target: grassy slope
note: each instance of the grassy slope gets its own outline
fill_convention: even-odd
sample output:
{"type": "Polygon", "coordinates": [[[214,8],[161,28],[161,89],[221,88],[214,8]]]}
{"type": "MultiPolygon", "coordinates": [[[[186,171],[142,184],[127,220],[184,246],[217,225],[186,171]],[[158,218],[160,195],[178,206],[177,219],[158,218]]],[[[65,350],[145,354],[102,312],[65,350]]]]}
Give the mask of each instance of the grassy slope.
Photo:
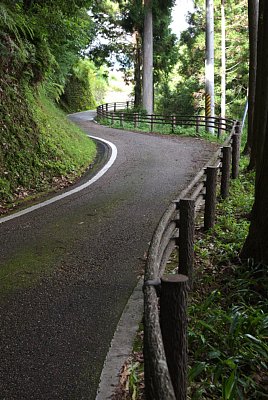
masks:
{"type": "Polygon", "coordinates": [[[65,115],[48,99],[42,90],[35,95],[28,87],[23,87],[13,81],[0,79],[1,90],[0,95],[0,132],[1,136],[0,147],[0,212],[4,206],[30,194],[49,190],[55,183],[60,181],[66,184],[73,180],[83,172],[93,162],[96,152],[95,145],[76,126],[66,119],[65,115]]]}

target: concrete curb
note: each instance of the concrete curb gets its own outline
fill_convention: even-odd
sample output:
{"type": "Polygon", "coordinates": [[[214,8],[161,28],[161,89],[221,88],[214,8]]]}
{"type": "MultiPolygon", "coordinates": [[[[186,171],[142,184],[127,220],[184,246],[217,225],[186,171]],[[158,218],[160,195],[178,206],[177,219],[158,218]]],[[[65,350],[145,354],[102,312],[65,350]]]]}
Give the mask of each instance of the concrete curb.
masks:
{"type": "Polygon", "coordinates": [[[118,383],[120,370],[132,351],[133,342],[140,323],[142,318],[143,308],[143,294],[142,290],[143,280],[143,276],[139,281],[128,301],[127,305],[126,305],[119,322],[115,333],[111,343],[109,351],[106,357],[100,379],[97,395],[95,400],[109,400],[113,394],[118,383]]]}

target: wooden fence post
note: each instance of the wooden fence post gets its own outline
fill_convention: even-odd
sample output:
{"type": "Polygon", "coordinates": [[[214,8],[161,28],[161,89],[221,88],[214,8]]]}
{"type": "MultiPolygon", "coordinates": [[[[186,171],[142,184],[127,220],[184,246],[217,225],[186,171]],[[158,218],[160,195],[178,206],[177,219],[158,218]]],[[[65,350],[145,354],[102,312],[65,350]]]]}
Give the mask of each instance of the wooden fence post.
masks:
{"type": "Polygon", "coordinates": [[[220,116],[218,120],[218,125],[217,138],[219,139],[221,137],[222,129],[221,130],[222,126],[222,119],[220,116]]]}
{"type": "Polygon", "coordinates": [[[230,174],[231,164],[231,147],[229,146],[224,146],[222,149],[222,159],[221,178],[221,195],[222,199],[226,199],[228,197],[229,193],[230,174]]]}
{"type": "Polygon", "coordinates": [[[234,133],[232,137],[232,178],[235,179],[238,177],[239,172],[239,168],[240,150],[240,133],[234,133]]]}
{"type": "Polygon", "coordinates": [[[172,132],[173,134],[176,126],[176,117],[174,114],[172,117],[171,115],[172,121],[172,132]]]}
{"type": "Polygon", "coordinates": [[[106,109],[106,113],[108,110],[108,103],[105,104],[106,109]]]}
{"type": "Polygon", "coordinates": [[[189,287],[192,288],[192,281],[194,257],[194,238],[195,222],[194,224],[195,216],[195,201],[191,199],[181,199],[179,203],[180,216],[179,223],[179,241],[178,239],[179,247],[179,264],[178,273],[188,276],[189,280],[189,287]]]}
{"type": "Polygon", "coordinates": [[[122,113],[120,113],[120,126],[123,127],[123,122],[124,114],[122,113]]]}
{"type": "Polygon", "coordinates": [[[187,392],[187,280],[188,280],[187,276],[179,274],[175,274],[173,275],[164,275],[161,279],[160,313],[160,322],[163,341],[169,372],[175,394],[176,400],[186,400],[187,392]]]}
{"type": "Polygon", "coordinates": [[[154,114],[150,115],[150,122],[151,126],[150,129],[152,133],[154,126],[154,115],[152,115],[154,114]]]}
{"type": "Polygon", "coordinates": [[[200,119],[199,115],[197,115],[196,118],[196,133],[199,133],[200,119]]]}
{"type": "Polygon", "coordinates": [[[134,127],[136,128],[137,127],[138,117],[138,113],[134,113],[133,118],[134,116],[134,127]]]}
{"type": "Polygon", "coordinates": [[[117,106],[115,101],[114,104],[114,112],[116,112],[116,106],[117,106]]]}
{"type": "Polygon", "coordinates": [[[207,230],[213,227],[215,223],[216,198],[217,175],[218,171],[218,167],[207,167],[206,170],[207,179],[206,180],[206,186],[205,203],[204,224],[204,229],[207,230]]]}
{"type": "Polygon", "coordinates": [[[167,364],[164,346],[158,346],[158,342],[162,341],[162,335],[159,314],[159,300],[156,295],[155,288],[152,291],[152,287],[161,283],[160,279],[152,282],[152,284],[148,281],[144,283],[143,292],[144,290],[144,368],[145,388],[146,400],[175,400],[175,395],[167,364]]]}

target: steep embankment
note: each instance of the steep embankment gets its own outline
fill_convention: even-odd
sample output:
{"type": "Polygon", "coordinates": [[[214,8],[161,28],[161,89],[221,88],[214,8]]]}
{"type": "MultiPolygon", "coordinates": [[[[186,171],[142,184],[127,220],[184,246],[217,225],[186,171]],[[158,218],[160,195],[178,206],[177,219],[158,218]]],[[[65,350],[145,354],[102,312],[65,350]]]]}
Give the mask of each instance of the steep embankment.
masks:
{"type": "Polygon", "coordinates": [[[93,160],[96,152],[94,143],[87,138],[84,133],[66,119],[65,115],[47,98],[42,90],[34,94],[28,85],[22,85],[7,76],[0,79],[0,131],[1,135],[0,148],[0,212],[3,207],[28,195],[46,190],[55,185],[65,185],[83,172],[93,160]]]}
{"type": "Polygon", "coordinates": [[[5,0],[0,2],[0,212],[7,206],[28,195],[49,189],[53,186],[61,186],[76,178],[93,161],[95,154],[95,146],[83,133],[73,126],[48,98],[58,99],[63,91],[66,80],[84,47],[88,44],[88,32],[91,22],[86,10],[75,2],[47,1],[28,1],[12,2],[5,0]],[[83,27],[77,24],[77,17],[83,19],[83,27]]]}

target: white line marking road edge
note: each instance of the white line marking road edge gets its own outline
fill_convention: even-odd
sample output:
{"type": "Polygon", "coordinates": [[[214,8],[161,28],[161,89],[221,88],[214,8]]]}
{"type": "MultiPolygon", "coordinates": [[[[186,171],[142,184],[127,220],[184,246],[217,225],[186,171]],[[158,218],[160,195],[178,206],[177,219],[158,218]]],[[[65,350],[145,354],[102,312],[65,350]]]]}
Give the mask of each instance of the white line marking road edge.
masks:
{"type": "Polygon", "coordinates": [[[99,179],[106,173],[116,160],[117,156],[117,147],[111,142],[101,138],[89,135],[86,135],[91,138],[102,142],[106,144],[110,147],[112,152],[111,156],[108,161],[105,165],[95,176],[85,183],[76,188],[75,188],[64,193],[56,196],[52,198],[41,203],[37,204],[25,209],[5,217],[0,218],[0,224],[19,217],[26,214],[46,206],[58,201],[66,197],[70,196],[83,190],[91,185],[99,179]]]}

